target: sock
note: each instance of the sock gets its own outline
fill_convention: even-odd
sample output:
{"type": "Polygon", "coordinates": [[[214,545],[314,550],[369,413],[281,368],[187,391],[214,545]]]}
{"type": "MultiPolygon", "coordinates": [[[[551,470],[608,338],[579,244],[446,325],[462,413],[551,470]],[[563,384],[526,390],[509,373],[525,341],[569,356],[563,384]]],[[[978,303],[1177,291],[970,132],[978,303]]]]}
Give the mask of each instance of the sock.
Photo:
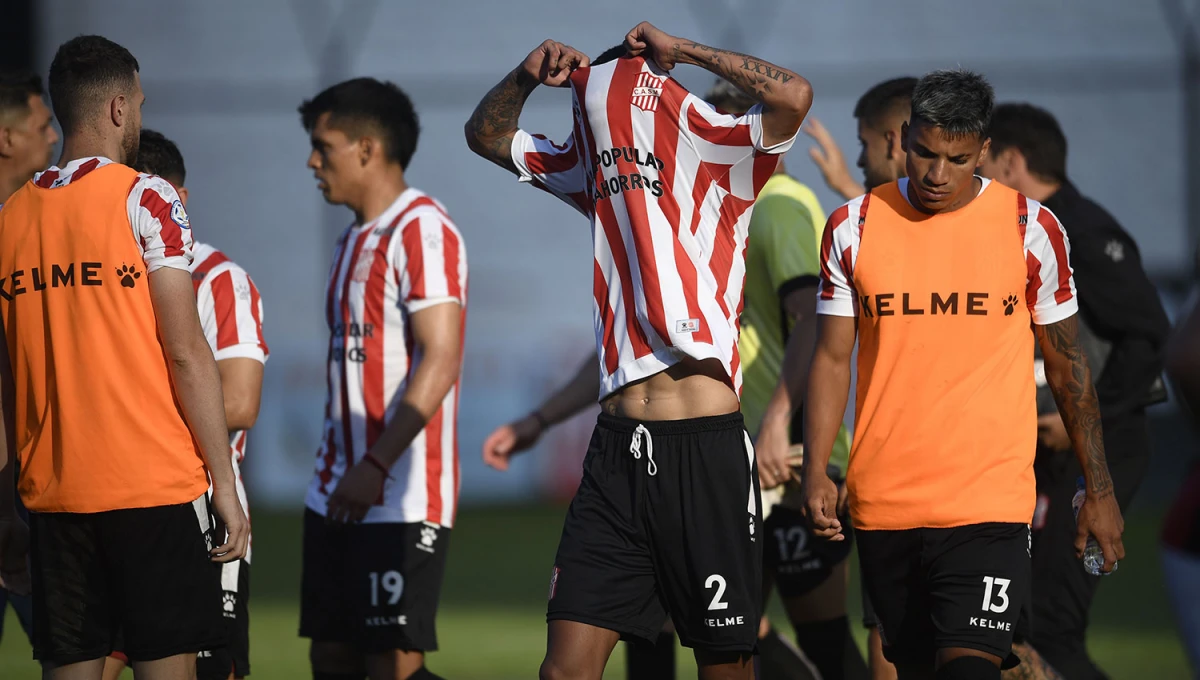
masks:
{"type": "Polygon", "coordinates": [[[313,671],[313,680],[366,680],[366,673],[324,673],[313,671]]]}
{"type": "MultiPolygon", "coordinates": [[[[816,669],[806,657],[772,627],[765,637],[758,639],[759,656],[758,661],[758,677],[771,680],[817,680],[816,669]]],[[[840,675],[835,678],[840,680],[840,675]]]]}
{"type": "Polygon", "coordinates": [[[1002,671],[989,660],[978,656],[963,656],[954,659],[942,666],[935,674],[935,680],[1000,680],[1002,671]]]}
{"type": "Polygon", "coordinates": [[[675,633],[661,632],[653,644],[642,640],[626,642],[626,663],[628,680],[670,680],[675,677],[675,633]]]}
{"type": "Polygon", "coordinates": [[[424,666],[423,666],[412,674],[408,676],[407,680],[444,680],[444,679],[431,672],[424,666]]]}
{"type": "Polygon", "coordinates": [[[795,626],[796,639],[800,648],[816,667],[823,678],[845,678],[846,645],[851,639],[848,618],[843,616],[836,619],[805,623],[795,626]]]}

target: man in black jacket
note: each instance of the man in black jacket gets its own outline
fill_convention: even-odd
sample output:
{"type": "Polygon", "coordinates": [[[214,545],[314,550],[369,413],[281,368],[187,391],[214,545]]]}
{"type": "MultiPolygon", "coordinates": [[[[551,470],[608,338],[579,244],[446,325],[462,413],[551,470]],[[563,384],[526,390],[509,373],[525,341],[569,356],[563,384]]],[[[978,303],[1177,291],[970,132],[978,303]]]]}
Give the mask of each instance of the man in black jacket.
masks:
{"type": "MultiPolygon", "coordinates": [[[[1118,500],[1124,513],[1145,474],[1150,451],[1145,408],[1166,398],[1162,377],[1164,344],[1170,327],[1156,290],[1143,269],[1137,244],[1106,210],[1081,194],[1066,177],[1066,139],[1051,113],[1028,104],[1002,104],[995,108],[991,130],[991,151],[980,171],[1052,209],[1067,231],[1080,308],[1080,336],[1091,365],[1101,409],[1105,446],[1118,500]]],[[[1086,573],[1074,548],[1077,531],[1071,504],[1081,468],[1069,453],[1070,443],[1052,400],[1045,409],[1039,393],[1039,451],[1035,467],[1039,495],[1033,522],[1033,646],[1068,680],[1106,677],[1088,657],[1085,639],[1090,605],[1100,578],[1086,573]]]]}

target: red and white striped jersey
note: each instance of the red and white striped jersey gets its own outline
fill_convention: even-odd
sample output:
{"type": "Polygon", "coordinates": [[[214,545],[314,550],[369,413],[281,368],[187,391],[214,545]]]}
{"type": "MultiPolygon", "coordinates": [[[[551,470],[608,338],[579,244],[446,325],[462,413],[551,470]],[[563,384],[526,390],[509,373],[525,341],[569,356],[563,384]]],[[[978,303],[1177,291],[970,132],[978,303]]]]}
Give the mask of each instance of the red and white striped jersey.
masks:
{"type": "MultiPolygon", "coordinates": [[[[223,253],[208,244],[197,242],[193,245],[194,260],[190,269],[202,328],[216,361],[237,358],[251,359],[265,364],[269,355],[269,349],[262,334],[263,305],[257,288],[246,272],[223,253]]],[[[248,431],[240,430],[230,434],[230,445],[238,495],[243,507],[249,516],[248,500],[240,467],[245,457],[248,431]]],[[[251,556],[249,546],[245,560],[249,563],[251,556]]]]}
{"type": "Polygon", "coordinates": [[[576,70],[572,75],[574,131],[563,145],[518,130],[512,144],[512,158],[521,179],[559,197],[591,220],[594,252],[593,285],[594,322],[601,370],[601,398],[630,383],[664,370],[687,356],[722,361],[731,386],[740,393],[741,375],[737,346],[745,269],[745,247],[753,202],[794,139],[764,147],[760,105],[737,117],[719,112],[645,59],[634,57],[576,70]]]}
{"type": "MultiPolygon", "coordinates": [[[[127,203],[128,214],[134,238],[143,256],[147,274],[165,266],[187,271],[192,263],[192,237],[189,220],[175,189],[170,183],[160,177],[142,173],[131,187],[127,203]]],[[[70,161],[64,169],[55,166],[36,174],[32,180],[37,186],[47,189],[65,186],[98,168],[114,162],[104,157],[88,157],[70,161]]]]}
{"type": "MultiPolygon", "coordinates": [[[[464,330],[468,276],[466,255],[462,236],[440,203],[417,189],[407,188],[381,216],[366,225],[351,225],[338,241],[328,282],[325,311],[330,332],[324,434],[317,453],[315,474],[307,494],[306,506],[324,516],[329,494],[333,492],[344,473],[370,450],[394,414],[420,358],[411,336],[410,315],[440,303],[460,304],[464,330]]],[[[454,521],[460,479],[457,431],[459,384],[457,379],[438,411],[393,466],[380,499],[367,513],[364,522],[432,523],[449,528],[454,521]]]]}
{"type": "MultiPolygon", "coordinates": [[[[1045,325],[1060,321],[1077,313],[1078,303],[1074,281],[1069,263],[1069,244],[1065,230],[1056,216],[1038,202],[1019,195],[1027,220],[1022,223],[1023,250],[1027,271],[1027,286],[1023,294],[1034,324],[1045,325]]],[[[831,214],[826,226],[821,255],[821,284],[818,294],[817,313],[851,317],[857,314],[853,276],[862,236],[861,229],[871,194],[865,194],[845,204],[831,214]]],[[[908,177],[898,180],[898,192],[908,200],[908,177]]],[[[982,177],[981,195],[993,180],[982,177]]]]}

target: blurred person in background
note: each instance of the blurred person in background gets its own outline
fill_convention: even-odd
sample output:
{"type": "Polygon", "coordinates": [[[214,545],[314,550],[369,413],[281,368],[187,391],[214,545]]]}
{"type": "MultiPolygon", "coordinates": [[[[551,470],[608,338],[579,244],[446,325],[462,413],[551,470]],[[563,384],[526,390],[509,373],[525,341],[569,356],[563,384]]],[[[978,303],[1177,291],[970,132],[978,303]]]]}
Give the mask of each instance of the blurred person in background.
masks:
{"type": "Polygon", "coordinates": [[[1076,340],[1075,300],[1063,228],[1040,204],[973,173],[988,153],[993,89],[979,74],[958,70],[929,73],[913,89],[910,122],[901,129],[907,177],[880,187],[835,211],[825,229],[817,347],[812,360],[805,427],[804,502],[818,535],[841,540],[837,487],[823,472],[844,412],[854,343],[859,340],[855,438],[848,477],[852,515],[859,537],[864,583],[878,614],[884,651],[903,677],[935,675],[941,680],[1001,677],[1001,667],[1016,667],[1011,638],[1030,589],[1029,520],[1033,513],[1033,386],[1018,370],[1026,359],[1032,374],[1035,335],[1046,355],[1047,375],[1060,408],[1067,414],[1077,457],[1086,462],[1087,500],[1080,511],[1076,545],[1092,533],[1104,551],[1106,571],[1122,556],[1122,523],[1105,462],[1097,400],[1076,340]],[[1000,268],[963,265],[961,257],[988,258],[1007,247],[1021,257],[1000,268]],[[996,417],[997,406],[1008,417],[1028,420],[1030,432],[1009,431],[996,417]],[[1023,238],[1020,251],[1010,229],[1023,238]]]}
{"type": "MultiPolygon", "coordinates": [[[[1144,270],[1136,242],[1105,209],[1081,194],[1067,177],[1067,141],[1056,119],[1048,111],[1023,102],[997,105],[990,129],[992,147],[979,172],[1047,206],[1060,220],[1070,240],[1070,263],[1078,294],[1080,342],[1094,377],[1104,436],[1104,444],[1118,504],[1124,513],[1141,483],[1149,464],[1150,444],[1145,408],[1167,399],[1162,376],[1164,347],[1171,326],[1156,290],[1144,270]]],[[[1047,388],[1041,391],[1038,422],[1039,450],[1035,465],[1038,499],[1033,521],[1033,624],[1030,642],[1067,680],[1086,680],[1106,677],[1088,656],[1086,641],[1089,608],[1101,579],[1083,570],[1074,548],[1076,525],[1071,505],[1081,468],[1073,456],[1067,430],[1047,388]]]]}
{"type": "Polygon", "coordinates": [[[359,77],[332,86],[301,105],[298,112],[312,144],[308,164],[326,201],[352,210],[355,219],[337,241],[324,302],[329,338],[324,432],[307,496],[304,520],[300,635],[311,639],[310,660],[315,680],[423,680],[438,678],[424,666],[426,653],[437,650],[436,617],[459,488],[458,407],[467,298],[467,260],[462,235],[439,201],[408,184],[406,173],[419,141],[419,120],[410,98],[395,84],[359,77]]]}
{"type": "MultiPolygon", "coordinates": [[[[1180,634],[1194,673],[1200,673],[1200,464],[1192,451],[1192,468],[1166,518],[1162,534],[1163,566],[1166,583],[1178,624],[1180,634]]],[[[1200,295],[1200,286],[1194,290],[1191,310],[1178,325],[1169,344],[1167,354],[1167,370],[1175,389],[1175,396],[1194,426],[1200,425],[1200,295]]],[[[1200,281],[1200,250],[1196,251],[1194,275],[1200,281]]]]}
{"type": "Polygon", "coordinates": [[[740,375],[736,319],[745,277],[742,256],[753,202],[793,140],[811,104],[811,86],[798,74],[761,60],[670,36],[644,21],[626,35],[628,56],[593,68],[585,55],[561,43],[545,40],[482,99],[465,128],[469,146],[478,154],[567,202],[591,221],[594,253],[594,309],[602,411],[589,449],[582,481],[568,512],[551,576],[547,653],[539,674],[543,680],[598,677],[621,636],[655,640],[669,614],[683,644],[693,648],[701,678],[751,678],[761,611],[761,516],[754,454],[739,411],[740,375]],[[525,100],[540,85],[572,88],[574,132],[562,146],[520,130],[517,123],[525,100]],[[741,117],[719,112],[667,76],[676,64],[696,64],[733,83],[758,103],[741,117]]]}
{"type": "MultiPolygon", "coordinates": [[[[27,72],[2,70],[0,74],[0,206],[37,172],[49,166],[54,146],[59,139],[52,122],[54,118],[44,100],[44,93],[40,77],[27,72]]],[[[28,595],[10,594],[5,588],[0,588],[0,635],[3,631],[6,605],[11,604],[26,635],[32,638],[32,601],[28,595]]],[[[27,522],[27,516],[18,496],[16,500],[19,516],[27,522]]]]}
{"type": "MultiPolygon", "coordinates": [[[[851,174],[841,150],[827,129],[814,117],[810,117],[803,129],[817,142],[817,146],[810,149],[810,156],[820,171],[827,185],[846,200],[851,200],[881,185],[898,180],[905,175],[905,154],[902,147],[901,132],[909,118],[913,90],[918,78],[906,76],[881,82],[871,88],[859,98],[852,113],[857,121],[857,136],[860,147],[857,165],[863,173],[864,183],[859,183],[851,174]]],[[[878,620],[867,593],[862,590],[863,624],[868,630],[868,660],[873,680],[896,680],[896,668],[884,657],[878,629],[878,620]]]]}
{"type": "MultiPolygon", "coordinates": [[[[263,308],[258,289],[243,269],[211,245],[194,241],[191,271],[202,329],[215,358],[220,376],[237,494],[249,518],[246,490],[241,473],[248,435],[258,416],[265,363],[269,352],[262,333],[263,308]]],[[[202,680],[223,680],[249,676],[249,628],[248,611],[251,550],[248,542],[245,557],[223,564],[221,575],[222,597],[218,605],[229,628],[229,645],[202,651],[197,657],[197,679],[202,680]]],[[[185,209],[189,198],[184,160],[176,144],[157,131],[142,129],[135,170],[160,177],[175,188],[185,209]]],[[[128,659],[117,650],[105,663],[105,680],[118,678],[128,659]]]]}
{"type": "MultiPolygon", "coordinates": [[[[229,454],[219,372],[200,325],[189,268],[193,258],[190,222],[176,191],[167,181],[133,170],[139,146],[143,96],[137,60],[124,48],[99,36],[80,36],[59,46],[49,70],[49,92],[65,136],[60,164],[38,174],[8,199],[0,213],[0,262],[10,274],[0,299],[7,349],[0,354],[5,428],[15,424],[4,453],[20,455],[20,494],[31,515],[35,655],[48,679],[99,679],[119,631],[138,678],[194,678],[197,653],[226,643],[220,612],[220,563],[242,558],[249,537],[229,454]],[[210,507],[223,519],[228,537],[215,536],[210,507]]],[[[0,522],[11,523],[12,505],[4,502],[0,522]]],[[[5,550],[0,574],[12,568],[5,550]]],[[[7,464],[0,489],[10,489],[7,464]]]]}
{"type": "MultiPolygon", "coordinates": [[[[800,657],[764,616],[759,634],[760,672],[764,678],[814,677],[810,666],[823,678],[865,678],[866,667],[850,632],[845,608],[850,542],[813,541],[806,524],[794,505],[795,490],[790,469],[800,461],[789,461],[789,448],[801,441],[799,410],[802,375],[781,383],[784,366],[802,365],[810,352],[815,323],[816,278],[819,268],[817,255],[824,215],[815,193],[787,174],[782,160],[753,205],[746,256],[746,280],[738,348],[743,361],[742,409],[748,432],[756,441],[761,489],[776,489],[784,496],[773,505],[764,499],[764,536],[764,604],[773,586],[778,588],[804,657],[800,657]],[[790,470],[786,477],[777,479],[764,473],[768,456],[790,470]],[[774,414],[769,436],[776,442],[764,442],[760,431],[766,413],[774,414]]],[[[575,377],[523,418],[495,429],[483,443],[484,462],[503,471],[513,455],[532,447],[549,428],[586,409],[600,390],[598,358],[593,354],[580,368],[575,377]]],[[[626,662],[629,679],[674,677],[675,635],[668,630],[652,645],[633,640],[627,645],[626,662]]],[[[735,87],[721,79],[704,96],[705,101],[727,114],[742,115],[756,103],[735,87]]],[[[843,471],[849,450],[849,434],[844,432],[833,464],[843,471]]],[[[606,52],[591,63],[601,64],[615,57],[606,52]]]]}

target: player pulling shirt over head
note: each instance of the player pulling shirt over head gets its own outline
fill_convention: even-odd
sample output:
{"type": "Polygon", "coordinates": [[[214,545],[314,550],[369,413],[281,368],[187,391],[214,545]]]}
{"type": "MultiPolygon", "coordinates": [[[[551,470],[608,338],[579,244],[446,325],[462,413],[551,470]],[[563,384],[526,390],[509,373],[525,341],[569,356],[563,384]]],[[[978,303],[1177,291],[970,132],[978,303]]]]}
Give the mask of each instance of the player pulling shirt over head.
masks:
{"type": "Polygon", "coordinates": [[[737,344],[750,207],[793,140],[811,101],[810,87],[800,76],[763,61],[675,38],[643,22],[626,36],[629,56],[595,67],[574,48],[545,41],[483,99],[466,127],[472,150],[569,203],[592,222],[594,303],[603,411],[589,447],[583,479],[568,514],[551,579],[548,650],[542,677],[598,676],[619,636],[655,639],[669,610],[683,644],[695,647],[702,677],[751,677],[761,598],[760,510],[754,457],[738,411],[741,376],[737,344]],[[522,102],[539,83],[572,89],[573,131],[560,145],[516,128],[522,102]],[[698,64],[729,80],[762,103],[739,117],[722,114],[668,77],[676,63],[698,64]]]}

